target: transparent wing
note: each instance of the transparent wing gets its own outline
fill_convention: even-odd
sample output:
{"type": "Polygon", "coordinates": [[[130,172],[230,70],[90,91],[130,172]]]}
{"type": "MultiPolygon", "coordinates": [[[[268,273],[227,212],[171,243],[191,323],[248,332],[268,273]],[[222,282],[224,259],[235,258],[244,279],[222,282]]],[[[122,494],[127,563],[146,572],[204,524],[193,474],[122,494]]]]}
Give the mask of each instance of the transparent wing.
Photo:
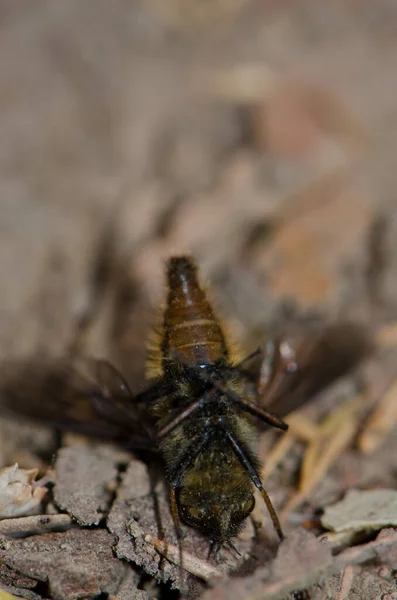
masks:
{"type": "Polygon", "coordinates": [[[26,417],[62,430],[69,430],[97,437],[111,439],[135,448],[147,448],[152,445],[151,427],[145,407],[135,402],[126,382],[119,372],[107,361],[88,358],[81,358],[74,360],[48,360],[34,359],[1,363],[0,369],[0,412],[17,417],[26,417]]]}
{"type": "Polygon", "coordinates": [[[320,391],[355,368],[375,348],[372,338],[367,329],[351,323],[337,323],[298,335],[268,343],[264,349],[259,349],[236,367],[246,375],[247,379],[256,389],[257,403],[281,417],[295,410],[310,400],[320,391]]]}

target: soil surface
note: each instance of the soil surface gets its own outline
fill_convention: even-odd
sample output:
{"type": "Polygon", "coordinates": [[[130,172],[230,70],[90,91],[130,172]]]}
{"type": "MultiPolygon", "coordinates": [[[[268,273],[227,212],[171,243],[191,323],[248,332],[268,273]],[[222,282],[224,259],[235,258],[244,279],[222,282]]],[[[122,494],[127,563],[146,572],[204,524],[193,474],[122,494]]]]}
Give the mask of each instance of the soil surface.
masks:
{"type": "MultiPolygon", "coordinates": [[[[242,0],[112,0],[14,2],[0,0],[0,355],[0,401],[11,393],[33,411],[49,399],[46,376],[65,368],[63,361],[80,354],[110,360],[123,374],[134,394],[145,388],[146,341],[164,296],[164,266],[170,254],[193,254],[204,282],[211,282],[211,300],[245,354],[281,335],[311,348],[300,387],[300,400],[319,391],[313,403],[290,419],[290,433],[263,432],[259,448],[265,485],[281,517],[287,537],[279,549],[271,522],[259,496],[253,519],[235,541],[238,553],[224,546],[216,560],[207,561],[208,539],[184,525],[185,575],[178,566],[178,541],[171,519],[162,463],[153,453],[133,454],[108,440],[94,441],[71,432],[60,437],[45,426],[5,415],[0,418],[0,469],[18,464],[21,471],[0,472],[0,513],[14,517],[0,520],[0,600],[11,595],[36,600],[186,598],[298,598],[360,600],[397,598],[397,552],[395,508],[374,528],[364,516],[359,531],[352,526],[337,532],[320,520],[324,510],[344,498],[348,490],[396,490],[397,356],[397,94],[397,4],[386,0],[357,2],[242,0]],[[38,486],[49,488],[47,494],[30,497],[38,486]],[[26,486],[18,500],[13,485],[26,486]],[[170,549],[156,545],[158,539],[168,541],[170,549]]],[[[62,393],[56,387],[50,390],[55,402],[62,393]]]]}

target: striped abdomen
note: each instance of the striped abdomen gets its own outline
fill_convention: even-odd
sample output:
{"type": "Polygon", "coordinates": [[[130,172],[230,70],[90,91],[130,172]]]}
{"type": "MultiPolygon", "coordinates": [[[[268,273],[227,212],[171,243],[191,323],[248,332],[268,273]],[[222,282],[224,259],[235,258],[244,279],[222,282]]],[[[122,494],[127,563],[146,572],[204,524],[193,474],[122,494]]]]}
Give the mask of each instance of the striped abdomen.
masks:
{"type": "Polygon", "coordinates": [[[223,331],[219,322],[215,316],[204,291],[199,284],[197,276],[197,269],[194,263],[189,257],[171,257],[168,263],[167,277],[168,293],[166,306],[163,318],[163,335],[161,346],[163,365],[171,359],[180,360],[195,364],[207,364],[229,356],[223,331]]]}

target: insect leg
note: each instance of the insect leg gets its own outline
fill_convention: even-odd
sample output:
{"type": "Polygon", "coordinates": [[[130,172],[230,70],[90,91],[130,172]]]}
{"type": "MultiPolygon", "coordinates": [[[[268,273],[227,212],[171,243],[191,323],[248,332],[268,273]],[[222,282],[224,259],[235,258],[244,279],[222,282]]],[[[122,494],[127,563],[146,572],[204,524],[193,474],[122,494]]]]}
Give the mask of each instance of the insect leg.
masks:
{"type": "Polygon", "coordinates": [[[202,439],[198,445],[195,443],[190,444],[182,458],[178,463],[177,467],[172,474],[170,478],[170,484],[172,488],[177,489],[180,485],[182,479],[186,471],[208,443],[215,433],[217,429],[209,429],[202,437],[202,439]]]}
{"type": "Polygon", "coordinates": [[[193,448],[193,444],[190,445],[179,463],[177,468],[171,478],[170,485],[170,503],[172,516],[177,534],[178,540],[181,533],[179,516],[176,499],[176,490],[180,485],[182,479],[186,471],[208,443],[215,433],[215,429],[210,429],[203,437],[201,443],[193,448]]]}
{"type": "MultiPolygon", "coordinates": [[[[176,497],[176,490],[179,486],[184,474],[188,468],[201,452],[214,434],[215,430],[209,430],[200,444],[193,449],[192,450],[193,443],[189,446],[185,454],[180,462],[176,471],[175,471],[170,484],[170,491],[169,498],[172,517],[177,537],[180,559],[180,568],[182,573],[183,565],[182,540],[182,533],[176,497]]],[[[181,573],[181,581],[184,580],[181,573]]]]}
{"type": "Polygon", "coordinates": [[[280,429],[284,431],[288,430],[288,424],[286,423],[275,415],[260,407],[247,401],[243,398],[237,396],[238,400],[238,404],[242,407],[243,410],[250,413],[272,426],[280,429]]]}
{"type": "Polygon", "coordinates": [[[266,491],[263,487],[260,477],[255,467],[241,446],[231,433],[226,429],[223,430],[234,451],[253,482],[260,492],[262,496],[271,517],[274,526],[281,541],[285,538],[284,537],[279,519],[276,512],[266,491]]]}
{"type": "Polygon", "coordinates": [[[201,406],[203,405],[204,399],[200,398],[191,404],[185,409],[179,413],[168,423],[158,431],[157,438],[160,440],[172,431],[176,427],[187,418],[201,406]]]}
{"type": "Polygon", "coordinates": [[[199,398],[184,409],[174,417],[158,432],[157,437],[159,439],[161,439],[171,432],[173,429],[186,419],[199,408],[203,406],[211,400],[213,389],[210,389],[204,396],[199,398]]]}
{"type": "Polygon", "coordinates": [[[213,386],[226,395],[244,410],[250,413],[272,426],[286,431],[288,428],[287,424],[275,415],[260,407],[250,402],[239,396],[231,390],[227,388],[221,383],[217,381],[213,381],[213,386]]]}
{"type": "Polygon", "coordinates": [[[178,540],[182,539],[182,533],[180,525],[180,520],[179,515],[176,498],[176,488],[170,486],[169,500],[170,502],[171,513],[177,537],[178,540]]]}

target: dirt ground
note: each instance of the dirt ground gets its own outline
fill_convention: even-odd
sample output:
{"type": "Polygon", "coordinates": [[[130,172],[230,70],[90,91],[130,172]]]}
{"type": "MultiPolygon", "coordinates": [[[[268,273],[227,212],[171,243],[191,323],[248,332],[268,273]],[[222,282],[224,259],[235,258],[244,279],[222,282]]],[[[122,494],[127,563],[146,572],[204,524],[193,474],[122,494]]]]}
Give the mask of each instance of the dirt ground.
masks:
{"type": "MultiPolygon", "coordinates": [[[[375,350],[357,371],[321,394],[283,444],[278,434],[264,433],[260,446],[266,487],[282,517],[288,536],[279,551],[266,510],[256,507],[257,540],[250,523],[236,542],[241,557],[223,549],[219,563],[207,563],[208,540],[186,527],[184,549],[199,577],[188,576],[188,593],[180,582],[180,569],[161,556],[147,535],[176,543],[160,466],[150,466],[118,447],[66,437],[55,459],[58,443],[49,429],[6,418],[0,420],[0,467],[38,468],[40,478],[51,468],[51,498],[37,509],[51,521],[0,519],[0,600],[8,593],[33,600],[168,598],[188,597],[219,598],[285,598],[295,590],[307,590],[312,599],[397,599],[397,508],[376,525],[347,526],[348,534],[330,530],[320,521],[324,508],[343,499],[347,490],[396,490],[397,354],[397,168],[397,4],[391,1],[261,0],[112,0],[0,1],[0,358],[3,364],[0,389],[14,363],[51,360],[70,354],[78,321],[96,316],[78,352],[109,359],[122,371],[134,392],[143,389],[147,333],[163,297],[165,260],[173,253],[193,253],[204,280],[210,281],[215,304],[246,353],[277,334],[310,336],[311,328],[348,321],[364,329],[375,343],[375,350]],[[278,462],[265,463],[275,446],[281,454],[278,462]],[[107,278],[99,278],[97,266],[106,267],[107,278]]],[[[13,379],[28,399],[38,372],[31,368],[13,379]]],[[[327,370],[328,353],[318,371],[327,370]]]]}

